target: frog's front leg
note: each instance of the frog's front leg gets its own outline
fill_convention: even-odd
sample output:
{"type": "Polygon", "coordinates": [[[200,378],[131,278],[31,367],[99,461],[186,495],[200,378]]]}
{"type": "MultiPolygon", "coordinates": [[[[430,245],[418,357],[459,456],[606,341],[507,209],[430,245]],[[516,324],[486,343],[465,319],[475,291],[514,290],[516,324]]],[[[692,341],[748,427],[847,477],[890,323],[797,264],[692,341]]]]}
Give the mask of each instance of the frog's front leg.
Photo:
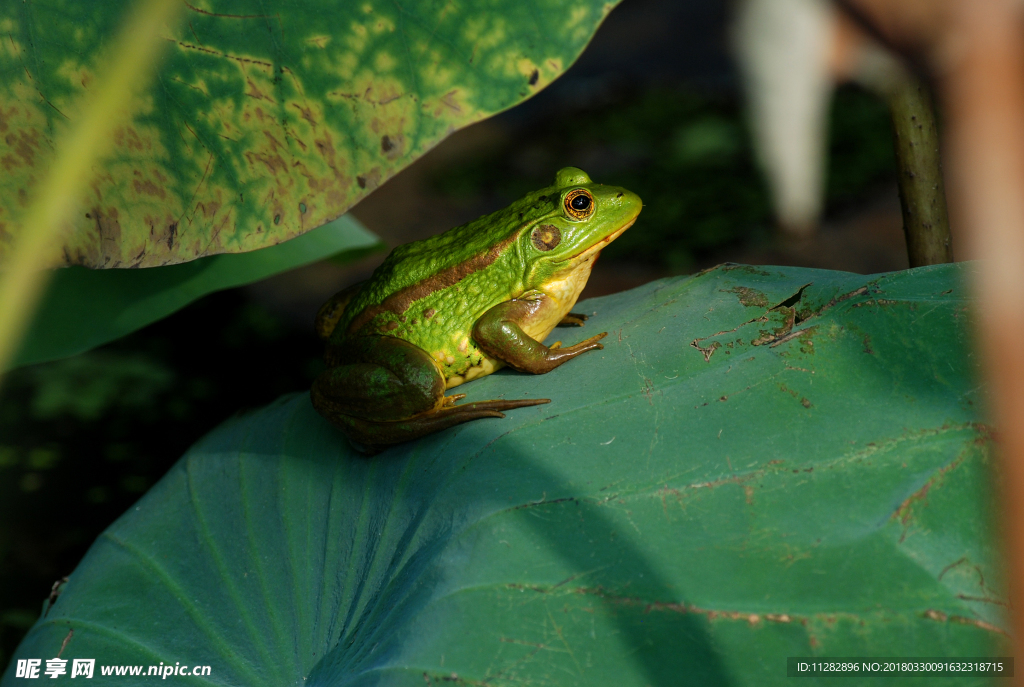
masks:
{"type": "Polygon", "coordinates": [[[422,349],[404,340],[385,336],[356,337],[339,347],[330,347],[326,356],[329,368],[316,379],[311,390],[311,399],[318,412],[339,428],[360,451],[374,454],[389,445],[411,440],[471,420],[489,417],[505,417],[501,411],[550,402],[546,399],[498,400],[455,405],[464,395],[444,397],[445,380],[434,360],[422,349]]]}
{"type": "Polygon", "coordinates": [[[557,345],[548,347],[534,339],[524,332],[521,325],[539,316],[541,310],[549,305],[542,296],[538,298],[520,299],[505,302],[491,308],[476,322],[473,332],[474,339],[481,348],[491,356],[501,359],[517,370],[537,374],[546,373],[567,361],[587,351],[604,348],[599,341],[607,335],[606,331],[572,346],[562,348],[557,345]]]}

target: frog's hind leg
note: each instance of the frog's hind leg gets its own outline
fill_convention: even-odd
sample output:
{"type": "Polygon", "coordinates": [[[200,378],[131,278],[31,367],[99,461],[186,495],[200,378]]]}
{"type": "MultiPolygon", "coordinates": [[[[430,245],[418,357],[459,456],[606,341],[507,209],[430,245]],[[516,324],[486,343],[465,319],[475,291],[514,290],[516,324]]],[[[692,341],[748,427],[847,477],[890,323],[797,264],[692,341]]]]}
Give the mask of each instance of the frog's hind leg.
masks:
{"type": "Polygon", "coordinates": [[[342,348],[329,348],[327,358],[331,367],[317,378],[310,393],[313,405],[321,414],[342,430],[358,450],[374,454],[388,445],[407,441],[475,419],[505,417],[501,411],[549,402],[547,399],[499,400],[453,405],[464,396],[444,397],[445,380],[433,359],[419,347],[397,338],[382,336],[357,337],[342,348]]]}
{"type": "Polygon", "coordinates": [[[413,417],[407,420],[388,422],[376,422],[345,415],[334,423],[341,428],[355,448],[364,453],[373,454],[378,453],[390,445],[408,441],[476,419],[487,418],[504,418],[505,414],[500,411],[546,403],[550,399],[525,399],[510,401],[488,401],[471,403],[459,406],[451,405],[413,417]]]}
{"type": "Polygon", "coordinates": [[[333,421],[338,414],[357,417],[370,421],[383,422],[402,420],[438,408],[443,404],[445,381],[435,362],[420,348],[401,339],[383,336],[356,337],[340,347],[328,346],[326,354],[328,369],[315,380],[311,393],[314,404],[323,415],[333,421]]]}

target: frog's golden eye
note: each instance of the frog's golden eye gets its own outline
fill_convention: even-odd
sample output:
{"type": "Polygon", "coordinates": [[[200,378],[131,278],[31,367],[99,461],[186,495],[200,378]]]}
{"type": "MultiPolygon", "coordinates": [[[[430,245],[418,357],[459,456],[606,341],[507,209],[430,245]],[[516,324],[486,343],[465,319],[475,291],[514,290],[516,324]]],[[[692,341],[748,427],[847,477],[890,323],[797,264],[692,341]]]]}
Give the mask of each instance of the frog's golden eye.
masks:
{"type": "Polygon", "coordinates": [[[565,196],[564,203],[564,208],[567,215],[572,218],[578,220],[585,220],[593,214],[595,207],[595,203],[591,194],[586,189],[576,189],[571,191],[565,196]]]}
{"type": "Polygon", "coordinates": [[[561,239],[561,235],[560,231],[557,227],[550,225],[539,225],[534,228],[531,233],[531,239],[534,246],[539,250],[545,252],[550,251],[558,245],[561,239]]]}

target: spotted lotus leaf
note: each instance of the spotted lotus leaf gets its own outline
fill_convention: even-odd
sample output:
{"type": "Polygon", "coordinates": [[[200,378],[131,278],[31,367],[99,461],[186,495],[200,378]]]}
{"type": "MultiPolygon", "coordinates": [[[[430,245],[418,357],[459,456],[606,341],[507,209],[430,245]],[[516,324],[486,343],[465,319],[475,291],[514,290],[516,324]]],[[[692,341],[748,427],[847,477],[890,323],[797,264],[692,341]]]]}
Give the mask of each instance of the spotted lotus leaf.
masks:
{"type": "MultiPolygon", "coordinates": [[[[168,48],[152,86],[136,95],[130,122],[116,131],[112,155],[98,168],[68,232],[59,263],[103,267],[158,266],[218,253],[250,251],[289,239],[335,218],[453,131],[518,103],[544,87],[573,62],[615,3],[604,0],[552,0],[529,4],[514,0],[296,0],[282,4],[249,0],[191,0],[179,26],[165,30],[168,48]]],[[[128,1],[35,0],[0,4],[0,263],[5,259],[34,185],[55,159],[55,140],[81,117],[80,101],[104,71],[107,51],[129,5],[128,1]]]]}

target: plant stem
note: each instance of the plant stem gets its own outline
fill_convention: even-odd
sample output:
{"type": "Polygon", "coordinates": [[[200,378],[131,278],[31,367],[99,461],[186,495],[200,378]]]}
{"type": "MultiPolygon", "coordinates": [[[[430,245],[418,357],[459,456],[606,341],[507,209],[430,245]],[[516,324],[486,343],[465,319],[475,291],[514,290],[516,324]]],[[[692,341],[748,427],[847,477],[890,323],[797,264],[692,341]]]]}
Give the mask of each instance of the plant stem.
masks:
{"type": "Polygon", "coordinates": [[[939,149],[939,138],[934,111],[930,97],[924,87],[917,79],[909,78],[896,87],[889,99],[899,179],[899,189],[910,267],[953,262],[950,240],[950,233],[939,149]]]}

